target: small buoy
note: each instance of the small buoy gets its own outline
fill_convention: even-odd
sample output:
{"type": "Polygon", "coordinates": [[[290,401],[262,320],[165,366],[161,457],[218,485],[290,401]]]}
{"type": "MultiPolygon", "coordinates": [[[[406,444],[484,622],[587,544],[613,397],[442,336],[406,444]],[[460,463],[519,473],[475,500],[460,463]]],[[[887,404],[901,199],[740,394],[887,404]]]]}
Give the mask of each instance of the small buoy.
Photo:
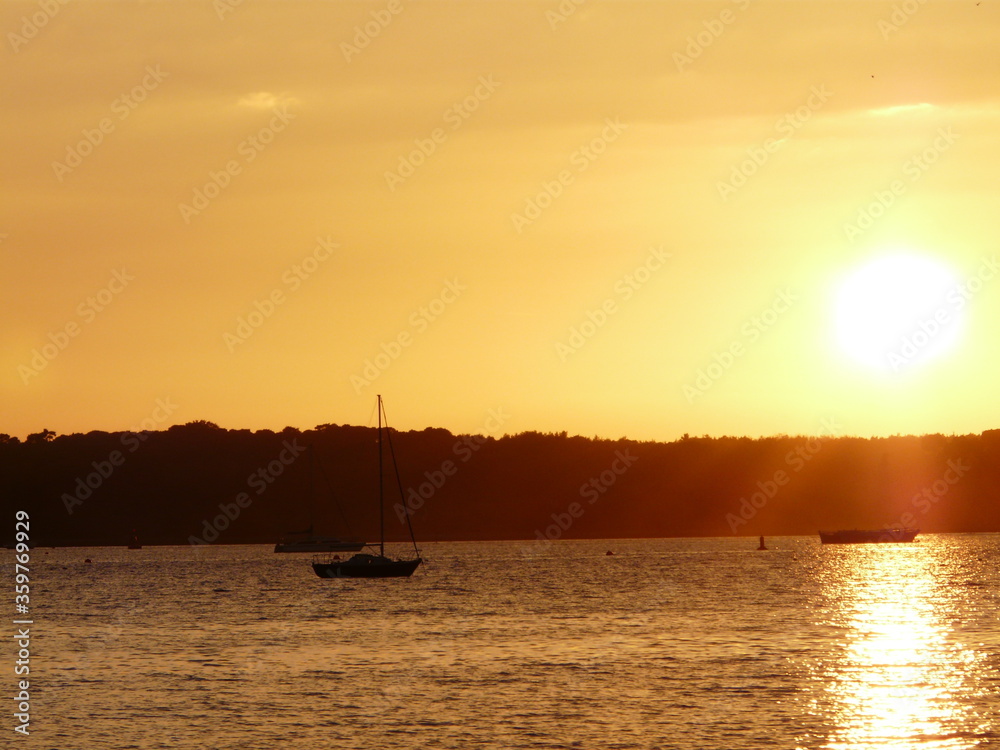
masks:
{"type": "Polygon", "coordinates": [[[760,537],[759,545],[757,549],[759,551],[765,551],[768,549],[765,545],[764,538],[762,534],[760,537]]]}
{"type": "Polygon", "coordinates": [[[84,562],[87,563],[92,563],[92,560],[90,558],[86,558],[84,562]]]}
{"type": "Polygon", "coordinates": [[[606,553],[606,556],[613,556],[614,554],[614,552],[610,550],[609,549],[606,553]]]}

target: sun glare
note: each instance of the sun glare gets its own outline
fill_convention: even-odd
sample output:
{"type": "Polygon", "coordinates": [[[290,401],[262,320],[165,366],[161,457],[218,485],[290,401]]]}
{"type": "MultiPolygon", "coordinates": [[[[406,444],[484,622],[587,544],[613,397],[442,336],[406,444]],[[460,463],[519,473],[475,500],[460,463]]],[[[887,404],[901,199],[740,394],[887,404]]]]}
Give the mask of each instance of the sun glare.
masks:
{"type": "Polygon", "coordinates": [[[855,269],[841,283],[837,293],[834,315],[837,341],[841,349],[855,361],[881,372],[889,374],[901,373],[938,357],[951,349],[958,340],[962,328],[961,299],[955,292],[959,285],[953,270],[937,260],[907,252],[897,252],[880,256],[855,269]]]}

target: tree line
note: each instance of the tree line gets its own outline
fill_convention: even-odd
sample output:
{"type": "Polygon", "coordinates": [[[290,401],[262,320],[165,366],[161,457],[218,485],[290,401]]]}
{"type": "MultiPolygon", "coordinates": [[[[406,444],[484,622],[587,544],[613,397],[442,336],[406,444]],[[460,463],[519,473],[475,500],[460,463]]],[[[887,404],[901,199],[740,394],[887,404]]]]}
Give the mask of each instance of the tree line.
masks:
{"type": "MultiPolygon", "coordinates": [[[[685,437],[672,442],[641,442],[533,432],[502,436],[456,435],[444,429],[391,432],[393,451],[398,460],[399,483],[386,456],[384,480],[387,539],[405,541],[407,515],[419,540],[545,539],[814,534],[820,529],[913,526],[927,533],[1000,531],[1000,429],[977,434],[879,437],[685,437]]],[[[31,514],[32,538],[37,545],[125,545],[134,531],[143,544],[272,543],[285,532],[313,528],[317,534],[378,539],[378,461],[376,428],[326,424],[307,430],[228,430],[201,420],[159,431],[57,435],[47,429],[21,440],[0,434],[0,494],[8,511],[25,510],[31,514]]]]}

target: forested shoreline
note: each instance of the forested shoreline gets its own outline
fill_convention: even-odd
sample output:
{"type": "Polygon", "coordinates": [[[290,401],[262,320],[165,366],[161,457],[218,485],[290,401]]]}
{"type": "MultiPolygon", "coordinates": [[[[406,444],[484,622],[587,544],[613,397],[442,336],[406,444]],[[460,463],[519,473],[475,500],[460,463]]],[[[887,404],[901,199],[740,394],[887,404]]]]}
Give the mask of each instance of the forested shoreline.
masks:
{"type": "MultiPolygon", "coordinates": [[[[820,528],[916,526],[926,533],[1000,531],[1000,430],[961,436],[927,435],[877,438],[781,436],[764,438],[687,436],[671,443],[613,440],[531,432],[495,437],[453,434],[443,428],[391,433],[403,497],[390,470],[386,470],[386,527],[389,540],[406,539],[405,516],[409,514],[419,540],[544,539],[813,534],[820,528]]],[[[378,537],[376,429],[326,424],[309,430],[227,430],[207,422],[194,422],[162,431],[57,435],[44,429],[22,441],[0,434],[0,488],[8,512],[30,512],[34,545],[125,545],[134,529],[144,544],[271,543],[284,533],[313,526],[317,533],[378,537]]]]}

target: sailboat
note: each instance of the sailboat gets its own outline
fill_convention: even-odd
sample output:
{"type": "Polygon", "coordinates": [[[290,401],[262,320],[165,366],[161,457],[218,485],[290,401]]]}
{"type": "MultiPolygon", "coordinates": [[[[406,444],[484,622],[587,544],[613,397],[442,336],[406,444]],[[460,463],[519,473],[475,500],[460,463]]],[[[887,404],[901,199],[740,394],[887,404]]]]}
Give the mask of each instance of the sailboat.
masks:
{"type": "Polygon", "coordinates": [[[410,577],[422,561],[414,537],[409,513],[406,518],[415,555],[413,559],[394,560],[385,556],[384,482],[383,477],[383,426],[385,431],[396,480],[401,498],[403,494],[402,485],[395,459],[381,395],[377,395],[378,424],[379,509],[380,534],[377,554],[361,552],[344,561],[337,559],[313,562],[312,567],[317,575],[323,578],[371,578],[410,577]]]}
{"type": "MultiPolygon", "coordinates": [[[[314,553],[347,551],[359,551],[366,545],[363,541],[316,535],[312,521],[306,530],[288,532],[275,544],[274,553],[310,552],[314,553]]],[[[316,465],[313,448],[309,446],[308,450],[310,469],[310,518],[315,515],[314,507],[315,501],[314,481],[316,465]]]]}

